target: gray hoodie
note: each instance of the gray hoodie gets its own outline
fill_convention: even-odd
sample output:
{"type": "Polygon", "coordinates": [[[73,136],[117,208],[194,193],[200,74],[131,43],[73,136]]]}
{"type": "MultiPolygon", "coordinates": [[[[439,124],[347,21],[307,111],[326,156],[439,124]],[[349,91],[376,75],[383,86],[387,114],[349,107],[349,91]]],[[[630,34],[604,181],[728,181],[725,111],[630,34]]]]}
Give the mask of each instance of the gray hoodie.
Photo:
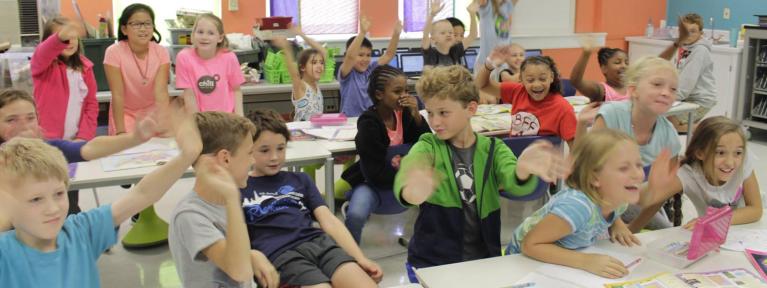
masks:
{"type": "Polygon", "coordinates": [[[682,47],[672,60],[675,64],[679,72],[679,81],[677,93],[677,100],[689,102],[697,104],[705,108],[712,108],[717,102],[717,94],[715,80],[713,73],[713,62],[711,56],[711,43],[705,39],[700,39],[693,44],[682,47]]]}

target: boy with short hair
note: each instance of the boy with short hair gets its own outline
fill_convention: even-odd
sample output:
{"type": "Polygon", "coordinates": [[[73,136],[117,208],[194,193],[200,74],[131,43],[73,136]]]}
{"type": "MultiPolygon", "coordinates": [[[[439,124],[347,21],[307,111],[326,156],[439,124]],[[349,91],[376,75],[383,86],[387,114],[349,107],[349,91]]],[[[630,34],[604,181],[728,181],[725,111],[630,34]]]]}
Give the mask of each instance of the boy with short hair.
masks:
{"type": "MultiPolygon", "coordinates": [[[[212,165],[217,174],[221,175],[222,181],[215,185],[207,185],[199,179],[194,183],[194,189],[177,204],[170,219],[169,244],[171,252],[184,287],[250,287],[257,262],[266,260],[258,251],[251,251],[240,202],[239,188],[245,187],[248,171],[253,162],[252,151],[255,127],[247,118],[229,113],[208,111],[195,114],[195,120],[202,136],[202,150],[200,160],[194,165],[195,169],[203,168],[207,165],[212,165]],[[200,163],[208,161],[212,164],[200,163]]],[[[264,274],[258,273],[257,277],[262,284],[269,283],[268,287],[277,287],[275,282],[264,278],[264,274]]],[[[271,264],[261,263],[268,270],[271,264]]],[[[269,272],[266,277],[277,277],[269,272]]]]}
{"type": "Polygon", "coordinates": [[[368,92],[368,78],[374,69],[380,65],[387,65],[395,55],[402,29],[402,25],[401,21],[397,21],[394,27],[392,36],[386,51],[377,61],[371,62],[372,49],[373,49],[372,43],[365,37],[371,26],[370,21],[363,16],[360,21],[359,34],[348,39],[346,43],[346,52],[338,73],[338,77],[340,85],[341,101],[341,112],[350,117],[358,117],[372,105],[368,92]]]}
{"type": "Polygon", "coordinates": [[[196,127],[191,124],[185,124],[176,137],[181,153],[170,161],[147,175],[124,196],[113,203],[65,218],[68,210],[67,187],[69,183],[67,164],[62,152],[38,139],[16,137],[4,143],[0,148],[0,201],[3,211],[7,211],[15,230],[0,234],[0,287],[100,287],[97,263],[100,254],[117,242],[117,226],[131,216],[158,201],[176,180],[180,178],[200,152],[199,137],[196,127]]]}
{"type": "Polygon", "coordinates": [[[258,129],[254,146],[254,155],[255,163],[248,179],[247,187],[241,190],[244,211],[252,248],[264,252],[279,271],[282,285],[306,286],[315,285],[326,288],[329,283],[333,287],[375,287],[383,275],[382,269],[374,262],[365,257],[346,227],[327,207],[316,186],[306,174],[281,171],[290,134],[276,112],[267,110],[256,110],[249,116],[258,129]],[[312,226],[315,219],[319,223],[321,230],[312,226]]]}
{"type": "Polygon", "coordinates": [[[395,198],[404,206],[420,206],[420,211],[414,227],[414,234],[410,241],[408,252],[408,264],[413,267],[422,268],[496,256],[500,256],[500,204],[499,189],[504,189],[514,195],[522,196],[533,192],[539,180],[534,174],[548,182],[564,176],[567,169],[562,158],[562,152],[555,150],[549,142],[537,142],[530,145],[518,159],[502,141],[480,135],[472,131],[470,120],[476,111],[479,99],[477,88],[472,83],[472,74],[462,66],[434,67],[426,72],[416,85],[417,92],[424,98],[430,126],[435,133],[422,135],[419,140],[402,160],[401,168],[395,178],[394,188],[395,198]]]}
{"type": "Polygon", "coordinates": [[[700,121],[717,102],[716,81],[713,74],[713,62],[711,54],[711,42],[703,38],[703,22],[701,16],[695,13],[691,13],[679,18],[679,39],[661,53],[660,57],[671,60],[679,72],[679,85],[677,91],[677,100],[696,104],[700,106],[693,114],[693,123],[687,123],[687,117],[670,116],[668,118],[679,132],[687,132],[688,125],[694,125],[700,121]]]}

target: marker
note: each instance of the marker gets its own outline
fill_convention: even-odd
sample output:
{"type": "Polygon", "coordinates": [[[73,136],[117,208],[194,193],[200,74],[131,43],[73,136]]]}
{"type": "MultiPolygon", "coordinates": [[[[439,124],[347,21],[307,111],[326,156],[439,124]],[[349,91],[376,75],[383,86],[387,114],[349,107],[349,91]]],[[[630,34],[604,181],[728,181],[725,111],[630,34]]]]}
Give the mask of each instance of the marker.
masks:
{"type": "Polygon", "coordinates": [[[638,264],[642,262],[642,258],[637,258],[637,259],[631,262],[625,266],[626,269],[630,269],[633,267],[631,266],[636,266],[638,264]]]}

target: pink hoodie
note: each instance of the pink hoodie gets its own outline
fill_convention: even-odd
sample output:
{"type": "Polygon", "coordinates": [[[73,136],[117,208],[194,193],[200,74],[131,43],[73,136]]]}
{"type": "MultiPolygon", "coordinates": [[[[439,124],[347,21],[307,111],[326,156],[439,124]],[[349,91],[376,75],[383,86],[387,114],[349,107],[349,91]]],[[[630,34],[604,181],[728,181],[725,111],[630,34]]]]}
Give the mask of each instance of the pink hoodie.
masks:
{"type": "MultiPolygon", "coordinates": [[[[54,34],[38,45],[31,60],[31,71],[34,83],[34,96],[40,125],[43,129],[45,139],[62,139],[64,132],[64,126],[69,98],[69,83],[67,77],[67,66],[57,58],[68,45],[59,39],[58,35],[54,34]]],[[[99,109],[96,97],[97,86],[92,62],[81,54],[80,58],[83,63],[83,78],[88,89],[82,108],[80,121],[78,126],[77,139],[90,140],[95,136],[99,109]]]]}

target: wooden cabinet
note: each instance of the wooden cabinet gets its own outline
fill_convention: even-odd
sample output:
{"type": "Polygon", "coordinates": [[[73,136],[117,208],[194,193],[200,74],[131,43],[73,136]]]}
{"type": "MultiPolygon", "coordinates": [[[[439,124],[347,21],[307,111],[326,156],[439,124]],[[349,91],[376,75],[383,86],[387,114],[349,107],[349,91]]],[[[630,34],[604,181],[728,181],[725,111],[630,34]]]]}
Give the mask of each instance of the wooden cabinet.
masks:
{"type": "MultiPolygon", "coordinates": [[[[742,53],[742,48],[738,47],[734,48],[727,45],[714,45],[711,52],[712,60],[714,64],[714,77],[716,82],[717,96],[717,105],[713,107],[706,117],[720,115],[730,117],[735,117],[738,99],[744,97],[739,93],[738,76],[740,72],[740,65],[742,53]]],[[[649,39],[645,37],[627,37],[626,39],[629,43],[629,61],[635,61],[643,56],[654,55],[655,57],[672,44],[672,41],[666,40],[649,39]]]]}

